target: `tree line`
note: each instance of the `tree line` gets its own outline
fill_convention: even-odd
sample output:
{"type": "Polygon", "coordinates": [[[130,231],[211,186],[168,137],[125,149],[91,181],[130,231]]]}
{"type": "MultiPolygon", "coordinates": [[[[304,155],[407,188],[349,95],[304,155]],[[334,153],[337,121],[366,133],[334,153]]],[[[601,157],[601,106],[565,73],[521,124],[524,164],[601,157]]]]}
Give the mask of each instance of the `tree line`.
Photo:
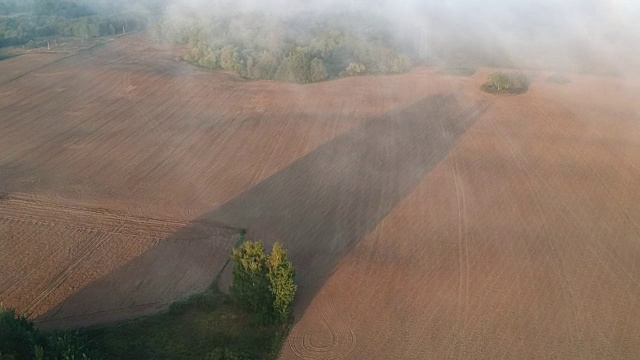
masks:
{"type": "Polygon", "coordinates": [[[110,13],[99,13],[85,4],[66,0],[38,0],[30,1],[0,0],[0,47],[23,45],[36,46],[36,41],[59,37],[77,37],[85,39],[120,34],[126,31],[132,31],[145,28],[148,20],[140,14],[130,13],[126,14],[110,13]]]}
{"type": "Polygon", "coordinates": [[[184,60],[204,68],[228,70],[248,79],[272,79],[300,83],[309,83],[349,75],[402,73],[411,69],[412,65],[409,48],[395,39],[388,23],[381,18],[351,13],[329,14],[300,13],[293,19],[280,19],[261,13],[245,13],[217,15],[205,20],[200,17],[185,18],[180,21],[160,21],[153,26],[153,33],[158,40],[180,45],[186,48],[184,60]]]}

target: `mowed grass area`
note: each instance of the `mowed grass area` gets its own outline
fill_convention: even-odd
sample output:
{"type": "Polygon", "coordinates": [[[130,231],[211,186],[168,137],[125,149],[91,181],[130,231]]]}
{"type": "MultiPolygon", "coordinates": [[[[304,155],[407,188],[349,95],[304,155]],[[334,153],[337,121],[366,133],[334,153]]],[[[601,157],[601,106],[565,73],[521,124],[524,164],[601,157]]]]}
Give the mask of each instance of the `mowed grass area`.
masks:
{"type": "Polygon", "coordinates": [[[255,324],[251,314],[235,305],[228,296],[216,291],[210,290],[190,297],[186,300],[172,304],[168,311],[152,316],[128,321],[117,325],[86,329],[81,332],[89,341],[89,346],[96,351],[98,357],[108,359],[275,359],[288,332],[289,324],[263,326],[255,324]]]}

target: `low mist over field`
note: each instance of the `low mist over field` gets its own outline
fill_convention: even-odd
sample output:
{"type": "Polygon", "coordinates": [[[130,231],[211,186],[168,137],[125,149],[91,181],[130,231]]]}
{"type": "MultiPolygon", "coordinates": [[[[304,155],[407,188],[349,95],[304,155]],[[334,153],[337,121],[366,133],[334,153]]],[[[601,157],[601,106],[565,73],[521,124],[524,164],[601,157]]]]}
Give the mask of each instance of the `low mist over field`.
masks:
{"type": "MultiPolygon", "coordinates": [[[[506,66],[572,71],[588,71],[612,73],[624,73],[638,70],[640,62],[640,50],[636,45],[640,39],[640,26],[637,20],[640,15],[640,5],[634,1],[532,1],[528,0],[513,2],[464,0],[440,1],[287,1],[233,1],[173,0],[166,4],[166,18],[176,23],[196,19],[204,22],[211,16],[241,13],[248,14],[258,12],[283,22],[291,22],[308,12],[330,17],[346,13],[356,16],[385,18],[377,25],[390,31],[405,43],[412,43],[415,56],[428,60],[456,65],[460,64],[506,66]]],[[[239,27],[238,31],[251,31],[239,27]]]]}
{"type": "MultiPolygon", "coordinates": [[[[137,21],[149,25],[161,23],[173,33],[182,33],[181,42],[195,41],[193,35],[183,35],[188,30],[200,32],[199,39],[208,39],[215,45],[223,39],[226,45],[236,46],[241,50],[273,47],[275,42],[285,42],[291,46],[309,47],[318,23],[330,24],[332,32],[358,33],[356,41],[363,41],[362,33],[368,36],[367,41],[376,41],[395,52],[409,56],[413,65],[427,62],[451,67],[470,66],[490,66],[613,74],[637,73],[640,66],[640,50],[636,44],[640,42],[640,5],[635,1],[583,1],[527,0],[514,2],[463,0],[437,1],[362,1],[306,1],[284,0],[261,1],[159,0],[108,1],[104,0],[79,0],[74,2],[1,0],[0,14],[48,13],[63,16],[138,16],[137,21]]],[[[0,35],[12,40],[20,34],[9,33],[12,27],[0,22],[0,35]]],[[[103,31],[89,30],[90,34],[116,33],[122,29],[116,25],[112,30],[105,22],[103,31]]],[[[347,55],[339,66],[355,62],[366,64],[369,60],[347,55]]],[[[5,40],[6,44],[19,44],[20,41],[5,40]]],[[[286,50],[273,56],[287,57],[286,50]]],[[[329,75],[337,75],[339,71],[328,69],[329,75]]],[[[389,72],[374,65],[376,72],[389,72]]],[[[252,55],[253,61],[257,61],[258,55],[252,55]]],[[[80,30],[70,33],[82,35],[80,30]]],[[[349,49],[358,46],[349,43],[349,49]]]]}
{"type": "Polygon", "coordinates": [[[104,358],[371,359],[638,359],[640,352],[640,24],[639,1],[552,0],[370,0],[0,0],[0,358],[62,358],[49,351],[94,349],[104,358]],[[11,321],[29,327],[23,347],[7,346],[11,321]],[[76,345],[75,335],[89,337],[76,345]]]}

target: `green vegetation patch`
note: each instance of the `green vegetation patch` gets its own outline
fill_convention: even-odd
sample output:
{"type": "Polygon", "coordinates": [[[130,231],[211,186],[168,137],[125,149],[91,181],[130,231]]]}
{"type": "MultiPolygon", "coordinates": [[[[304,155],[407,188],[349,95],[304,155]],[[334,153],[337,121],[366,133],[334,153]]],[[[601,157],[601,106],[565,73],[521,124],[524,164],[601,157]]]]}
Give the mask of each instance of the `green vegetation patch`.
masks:
{"type": "Polygon", "coordinates": [[[89,328],[78,331],[56,331],[46,332],[38,330],[28,318],[18,315],[12,310],[0,308],[0,360],[41,359],[222,359],[276,359],[292,323],[291,305],[297,288],[294,282],[295,272],[292,264],[287,257],[286,250],[276,243],[270,254],[266,254],[261,242],[244,241],[245,231],[240,232],[238,244],[231,258],[234,263],[233,274],[232,297],[212,289],[172,304],[167,311],[151,316],[127,321],[114,325],[89,328]]]}
{"type": "Polygon", "coordinates": [[[75,331],[57,331],[45,332],[39,331],[27,317],[16,314],[13,310],[0,307],[0,360],[43,359],[88,359],[98,357],[93,352],[85,338],[75,331]]]}
{"type": "Polygon", "coordinates": [[[24,45],[28,48],[47,46],[44,40],[65,37],[75,37],[87,39],[119,34],[145,28],[148,20],[144,14],[127,11],[112,6],[112,11],[96,11],[93,6],[88,6],[85,1],[71,0],[36,0],[32,1],[20,0],[0,0],[0,48],[11,46],[20,46],[24,45]]]}
{"type": "Polygon", "coordinates": [[[253,315],[232,302],[227,295],[212,290],[193,296],[184,301],[172,304],[168,312],[141,319],[133,320],[118,325],[84,330],[83,334],[90,342],[93,348],[102,358],[109,359],[266,359],[275,358],[288,331],[289,323],[262,325],[253,321],[253,315]]]}
{"type": "Polygon", "coordinates": [[[345,12],[324,14],[300,13],[293,18],[275,18],[258,11],[250,12],[213,15],[209,18],[199,16],[189,17],[182,24],[169,21],[158,21],[152,28],[152,33],[160,41],[186,46],[186,51],[183,60],[201,67],[232,72],[249,79],[273,79],[281,81],[300,83],[310,83],[343,76],[371,74],[391,74],[408,72],[412,67],[409,47],[394,37],[389,22],[379,17],[345,12]]]}
{"type": "Polygon", "coordinates": [[[270,254],[266,254],[262,243],[258,242],[247,241],[233,251],[232,258],[234,262],[233,277],[233,283],[231,289],[231,294],[236,303],[252,313],[256,322],[264,324],[283,323],[288,321],[291,316],[291,306],[297,287],[294,282],[295,274],[292,263],[288,260],[286,252],[279,243],[275,243],[270,254]]]}
{"type": "MultiPolygon", "coordinates": [[[[296,290],[294,269],[286,254],[286,250],[276,243],[270,254],[266,254],[262,242],[242,241],[238,248],[234,250],[231,258],[234,263],[231,296],[211,290],[172,304],[167,312],[146,318],[126,322],[119,325],[86,330],[84,334],[98,354],[105,358],[132,359],[158,359],[169,358],[192,359],[267,359],[276,358],[292,321],[291,306],[296,290]]],[[[244,230],[238,238],[244,240],[244,230]]]]}
{"type": "Polygon", "coordinates": [[[529,80],[523,73],[506,73],[498,71],[489,74],[488,77],[487,82],[481,86],[481,89],[486,92],[493,94],[509,94],[514,95],[526,93],[529,87],[529,80]]]}

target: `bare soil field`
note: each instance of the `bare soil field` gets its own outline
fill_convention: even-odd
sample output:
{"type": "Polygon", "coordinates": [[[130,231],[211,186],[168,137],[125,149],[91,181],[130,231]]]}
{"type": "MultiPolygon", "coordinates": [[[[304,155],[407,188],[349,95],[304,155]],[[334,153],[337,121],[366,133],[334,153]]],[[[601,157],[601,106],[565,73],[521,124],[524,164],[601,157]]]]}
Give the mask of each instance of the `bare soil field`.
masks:
{"type": "Polygon", "coordinates": [[[130,216],[99,208],[86,208],[57,203],[48,203],[18,194],[11,194],[0,203],[0,232],[2,236],[2,257],[0,286],[4,306],[14,306],[27,313],[37,315],[37,322],[42,327],[74,327],[109,322],[144,315],[165,308],[168,304],[189,294],[206,289],[223,266],[232,247],[237,231],[212,224],[190,224],[188,234],[176,236],[185,223],[130,216]]]}
{"type": "Polygon", "coordinates": [[[0,65],[2,72],[0,72],[0,84],[10,81],[26,74],[34,70],[51,63],[65,56],[62,54],[47,54],[45,55],[37,53],[30,53],[1,60],[0,65]]]}
{"type": "Polygon", "coordinates": [[[246,81],[225,73],[203,71],[175,61],[175,54],[136,34],[58,61],[0,85],[0,299],[1,303],[32,314],[44,327],[81,326],[157,310],[169,300],[206,286],[222,266],[236,237],[232,227],[247,227],[249,238],[283,242],[298,270],[299,294],[295,304],[296,322],[281,357],[309,359],[542,358],[576,359],[635,358],[640,354],[640,127],[639,80],[566,74],[572,82],[562,86],[545,81],[549,74],[533,73],[529,93],[517,96],[492,96],[478,90],[489,70],[483,68],[470,77],[440,75],[438,69],[420,68],[399,76],[348,78],[309,85],[246,81]]]}

